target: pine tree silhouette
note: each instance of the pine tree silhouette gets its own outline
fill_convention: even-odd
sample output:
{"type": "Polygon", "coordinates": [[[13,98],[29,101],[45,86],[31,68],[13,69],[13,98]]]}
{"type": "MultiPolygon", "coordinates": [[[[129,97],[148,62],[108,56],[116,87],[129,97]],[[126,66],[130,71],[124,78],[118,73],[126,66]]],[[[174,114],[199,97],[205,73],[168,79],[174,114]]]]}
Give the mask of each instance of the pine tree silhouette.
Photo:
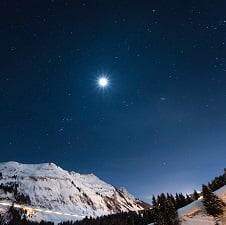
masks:
{"type": "Polygon", "coordinates": [[[214,216],[218,216],[223,214],[223,208],[224,204],[222,200],[216,195],[211,191],[210,187],[204,185],[202,186],[203,198],[203,203],[208,214],[214,216]]]}

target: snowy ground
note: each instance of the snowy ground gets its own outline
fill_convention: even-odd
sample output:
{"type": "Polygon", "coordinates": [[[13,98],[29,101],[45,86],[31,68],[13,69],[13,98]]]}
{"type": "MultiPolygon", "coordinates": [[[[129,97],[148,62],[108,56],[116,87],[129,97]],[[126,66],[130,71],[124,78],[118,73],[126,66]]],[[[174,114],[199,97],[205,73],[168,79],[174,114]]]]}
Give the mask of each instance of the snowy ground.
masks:
{"type": "MultiPolygon", "coordinates": [[[[180,218],[181,225],[214,225],[217,223],[216,222],[220,225],[226,225],[226,207],[225,210],[224,215],[218,218],[215,218],[206,214],[204,207],[202,203],[202,200],[200,199],[178,210],[179,220],[180,218]]],[[[223,187],[216,191],[215,194],[217,194],[226,204],[226,186],[223,186],[223,187]]]]}
{"type": "Polygon", "coordinates": [[[184,225],[215,225],[216,221],[213,217],[208,216],[204,215],[197,215],[193,217],[185,217],[181,220],[181,224],[184,225]]]}

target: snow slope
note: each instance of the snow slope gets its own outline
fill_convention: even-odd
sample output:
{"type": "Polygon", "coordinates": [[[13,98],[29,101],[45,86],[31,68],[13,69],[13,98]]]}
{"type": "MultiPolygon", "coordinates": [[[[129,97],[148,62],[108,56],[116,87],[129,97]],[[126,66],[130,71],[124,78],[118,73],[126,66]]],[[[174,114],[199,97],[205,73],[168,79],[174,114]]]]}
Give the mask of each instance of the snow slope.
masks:
{"type": "Polygon", "coordinates": [[[215,225],[215,220],[212,216],[208,216],[205,211],[204,207],[201,201],[202,200],[197,200],[186,206],[178,210],[179,218],[181,222],[181,225],[215,225]]]}
{"type": "MultiPolygon", "coordinates": [[[[18,202],[16,195],[17,193],[29,196],[30,200],[29,206],[40,209],[48,209],[55,212],[60,212],[59,214],[56,213],[36,212],[31,217],[32,220],[47,220],[56,222],[68,220],[75,220],[80,219],[84,216],[93,216],[93,217],[115,213],[123,211],[127,211],[142,210],[143,208],[140,201],[138,201],[124,189],[118,189],[109,184],[108,184],[101,180],[93,174],[83,175],[73,172],[69,172],[52,163],[36,164],[22,164],[15,162],[8,162],[4,163],[0,163],[0,173],[2,173],[2,177],[0,177],[0,184],[5,187],[9,186],[17,190],[15,195],[15,190],[6,192],[0,187],[0,202],[18,202]],[[77,215],[79,217],[60,215],[60,213],[64,213],[77,215]]],[[[1,210],[5,210],[3,206],[1,210]]]]}
{"type": "MultiPolygon", "coordinates": [[[[178,210],[178,212],[179,218],[181,222],[181,225],[215,225],[217,220],[219,225],[222,224],[226,224],[224,221],[226,220],[224,214],[222,217],[216,218],[213,217],[208,215],[207,214],[203,205],[202,200],[203,199],[198,199],[200,200],[195,201],[188,205],[178,210]]],[[[217,194],[226,204],[226,185],[216,191],[215,190],[215,194],[217,194]]]]}

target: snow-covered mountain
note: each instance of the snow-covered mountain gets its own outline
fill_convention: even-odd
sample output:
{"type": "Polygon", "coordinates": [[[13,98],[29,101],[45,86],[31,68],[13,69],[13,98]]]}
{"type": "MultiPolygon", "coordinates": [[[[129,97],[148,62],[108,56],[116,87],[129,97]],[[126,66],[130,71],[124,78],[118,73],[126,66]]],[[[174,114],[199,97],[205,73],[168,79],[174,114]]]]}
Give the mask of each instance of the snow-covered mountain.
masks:
{"type": "MultiPolygon", "coordinates": [[[[224,215],[221,216],[217,218],[207,215],[204,206],[202,202],[202,199],[198,199],[200,200],[195,201],[188,205],[178,210],[179,217],[181,222],[181,225],[217,225],[215,224],[222,225],[226,225],[226,206],[224,209],[224,215]]],[[[226,185],[214,192],[217,195],[226,203],[226,185]]]]}
{"type": "Polygon", "coordinates": [[[64,220],[75,220],[83,218],[83,216],[93,216],[93,217],[115,213],[123,211],[143,210],[143,206],[142,202],[137,200],[124,189],[118,189],[109,184],[108,184],[101,180],[93,174],[83,175],[73,172],[69,172],[52,163],[36,164],[22,164],[15,162],[7,162],[5,163],[0,163],[0,210],[6,210],[5,203],[10,203],[15,202],[34,208],[30,210],[30,219],[38,221],[43,220],[58,222],[64,220]]]}

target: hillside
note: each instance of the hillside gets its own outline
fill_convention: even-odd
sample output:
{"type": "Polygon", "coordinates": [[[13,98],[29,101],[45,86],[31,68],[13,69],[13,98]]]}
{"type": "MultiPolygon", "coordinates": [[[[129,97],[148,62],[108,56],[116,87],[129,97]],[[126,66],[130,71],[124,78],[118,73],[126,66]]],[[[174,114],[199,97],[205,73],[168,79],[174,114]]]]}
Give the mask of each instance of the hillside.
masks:
{"type": "MultiPolygon", "coordinates": [[[[181,225],[216,225],[216,221],[219,225],[225,225],[226,223],[226,205],[224,208],[224,215],[220,216],[219,218],[215,218],[211,216],[207,215],[207,214],[203,205],[202,200],[203,199],[198,199],[200,200],[195,201],[188,205],[178,210],[179,217],[181,222],[181,225]]],[[[215,194],[217,194],[226,204],[226,185],[216,191],[215,190],[215,194]]]]}

